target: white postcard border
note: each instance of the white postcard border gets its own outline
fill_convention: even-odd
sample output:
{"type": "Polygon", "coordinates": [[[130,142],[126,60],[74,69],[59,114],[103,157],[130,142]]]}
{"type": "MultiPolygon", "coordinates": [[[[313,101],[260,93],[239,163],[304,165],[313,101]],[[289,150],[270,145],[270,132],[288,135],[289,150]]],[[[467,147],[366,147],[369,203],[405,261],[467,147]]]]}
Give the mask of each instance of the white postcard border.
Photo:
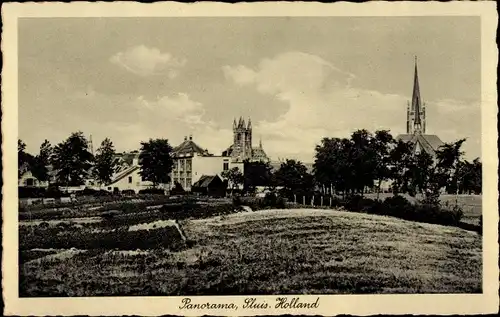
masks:
{"type": "MultiPolygon", "coordinates": [[[[392,2],[350,3],[344,2],[332,4],[310,3],[277,3],[273,2],[228,4],[214,2],[186,4],[171,2],[144,4],[129,2],[101,3],[47,3],[7,3],[2,6],[3,31],[2,50],[4,59],[2,88],[3,180],[3,281],[5,314],[28,315],[161,315],[165,314],[198,316],[202,314],[213,315],[300,314],[330,315],[337,314],[369,315],[378,314],[469,314],[492,313],[498,310],[499,303],[498,292],[499,271],[498,266],[498,210],[497,171],[498,167],[497,150],[497,101],[496,74],[498,53],[495,41],[497,24],[496,2],[450,2],[446,3],[432,2],[392,2]],[[395,295],[320,295],[320,308],[313,310],[239,310],[235,311],[221,310],[179,310],[182,297],[107,297],[85,298],[18,298],[17,209],[17,165],[16,146],[18,114],[17,101],[17,17],[120,17],[199,16],[446,16],[481,16],[482,74],[482,115],[483,205],[484,230],[483,237],[483,294],[395,295]]],[[[195,302],[234,303],[241,307],[244,299],[251,296],[202,296],[192,297],[195,302]]],[[[253,296],[274,303],[276,296],[253,296]]],[[[303,300],[314,299],[318,296],[302,295],[303,300]]]]}

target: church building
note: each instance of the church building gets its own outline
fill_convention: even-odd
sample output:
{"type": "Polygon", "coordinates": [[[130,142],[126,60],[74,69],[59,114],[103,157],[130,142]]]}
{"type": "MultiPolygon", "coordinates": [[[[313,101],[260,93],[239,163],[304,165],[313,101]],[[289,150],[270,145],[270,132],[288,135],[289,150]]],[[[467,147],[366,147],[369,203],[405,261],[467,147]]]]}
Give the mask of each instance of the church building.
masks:
{"type": "Polygon", "coordinates": [[[433,134],[426,134],[426,112],[425,103],[422,102],[420,94],[419,80],[418,76],[417,61],[415,56],[415,66],[414,77],[413,92],[411,104],[408,102],[407,107],[407,111],[406,134],[400,135],[395,139],[410,143],[415,154],[425,151],[433,157],[435,157],[435,153],[438,148],[444,144],[438,136],[433,134]]]}
{"type": "Polygon", "coordinates": [[[238,124],[234,118],[233,125],[233,144],[226,150],[222,154],[222,156],[230,157],[235,162],[242,162],[246,160],[253,161],[269,162],[270,161],[262,146],[262,141],[259,141],[259,147],[253,147],[252,138],[252,126],[250,118],[247,125],[244,120],[241,116],[238,122],[238,124]]]}

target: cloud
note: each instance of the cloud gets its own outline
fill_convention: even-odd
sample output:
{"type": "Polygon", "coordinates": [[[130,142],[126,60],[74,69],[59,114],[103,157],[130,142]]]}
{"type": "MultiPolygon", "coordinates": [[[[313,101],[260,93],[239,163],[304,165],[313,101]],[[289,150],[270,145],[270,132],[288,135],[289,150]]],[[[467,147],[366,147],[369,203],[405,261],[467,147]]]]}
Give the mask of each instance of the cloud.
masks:
{"type": "MultiPolygon", "coordinates": [[[[226,66],[222,69],[227,80],[231,81],[237,86],[254,86],[259,93],[271,95],[288,103],[289,109],[275,120],[261,121],[254,125],[254,131],[262,135],[267,151],[272,155],[293,155],[304,161],[313,161],[314,148],[324,136],[333,137],[347,137],[355,130],[363,128],[372,131],[383,129],[388,129],[395,135],[406,132],[406,107],[409,96],[384,93],[361,88],[355,86],[355,75],[337,68],[331,63],[317,56],[299,52],[289,52],[270,58],[263,59],[255,70],[244,65],[226,66]]],[[[437,104],[429,103],[428,108],[428,117],[433,116],[441,119],[430,119],[431,129],[438,135],[443,131],[443,139],[450,136],[449,129],[453,127],[457,137],[462,133],[475,135],[470,130],[474,128],[469,124],[468,128],[458,131],[463,119],[471,113],[477,113],[477,108],[449,100],[437,104]],[[447,123],[441,124],[442,116],[447,123]]],[[[413,87],[407,87],[410,94],[413,87]]]]}
{"type": "Polygon", "coordinates": [[[143,45],[139,45],[131,48],[123,52],[118,52],[110,58],[111,62],[137,75],[146,76],[164,74],[171,79],[177,77],[179,68],[183,67],[186,63],[186,59],[178,59],[167,53],[162,53],[158,48],[149,48],[143,45]]]}

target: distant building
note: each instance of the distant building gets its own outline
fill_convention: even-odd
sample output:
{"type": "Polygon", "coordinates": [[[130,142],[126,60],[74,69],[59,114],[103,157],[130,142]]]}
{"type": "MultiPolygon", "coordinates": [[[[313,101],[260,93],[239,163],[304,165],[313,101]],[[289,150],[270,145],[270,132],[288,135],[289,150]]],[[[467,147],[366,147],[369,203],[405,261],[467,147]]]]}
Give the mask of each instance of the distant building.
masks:
{"type": "Polygon", "coordinates": [[[129,153],[120,153],[115,156],[116,169],[114,174],[110,183],[102,186],[101,188],[110,191],[115,191],[132,190],[137,193],[141,190],[150,188],[154,185],[152,182],[143,180],[142,176],[139,174],[140,170],[139,153],[137,150],[129,153]]]}
{"type": "Polygon", "coordinates": [[[429,154],[433,157],[435,157],[436,151],[440,146],[444,144],[438,136],[433,134],[426,134],[426,114],[425,103],[422,102],[420,94],[419,81],[418,76],[417,61],[415,57],[415,66],[413,92],[411,106],[408,101],[407,107],[407,111],[406,134],[397,135],[396,140],[401,140],[410,144],[414,153],[419,153],[423,151],[429,154]]]}
{"type": "Polygon", "coordinates": [[[174,164],[171,176],[171,184],[179,183],[185,191],[191,191],[192,186],[204,175],[221,175],[223,171],[236,167],[243,173],[244,167],[243,162],[235,161],[230,157],[221,155],[222,156],[216,156],[211,153],[194,142],[192,136],[183,138],[185,139],[181,144],[174,148],[173,153],[174,164]]]}
{"type": "Polygon", "coordinates": [[[41,181],[36,178],[32,173],[30,170],[26,170],[23,174],[18,180],[18,186],[23,187],[34,187],[47,188],[50,182],[46,181],[41,181]]]}
{"type": "Polygon", "coordinates": [[[252,126],[250,118],[247,125],[244,120],[241,116],[238,122],[238,124],[234,118],[233,125],[233,144],[227,149],[222,153],[222,156],[230,157],[235,162],[242,162],[246,160],[251,161],[255,161],[268,162],[270,161],[262,146],[261,140],[258,147],[253,147],[252,138],[252,126]]]}
{"type": "Polygon", "coordinates": [[[215,197],[224,197],[226,193],[227,183],[222,180],[218,175],[203,175],[198,181],[194,183],[192,187],[192,191],[200,194],[215,197]]]}
{"type": "Polygon", "coordinates": [[[47,165],[48,181],[42,181],[38,179],[33,175],[31,170],[29,164],[26,163],[21,169],[23,174],[18,179],[18,186],[23,187],[34,187],[47,188],[49,185],[49,183],[54,183],[56,179],[56,171],[54,170],[52,165],[47,165]]]}

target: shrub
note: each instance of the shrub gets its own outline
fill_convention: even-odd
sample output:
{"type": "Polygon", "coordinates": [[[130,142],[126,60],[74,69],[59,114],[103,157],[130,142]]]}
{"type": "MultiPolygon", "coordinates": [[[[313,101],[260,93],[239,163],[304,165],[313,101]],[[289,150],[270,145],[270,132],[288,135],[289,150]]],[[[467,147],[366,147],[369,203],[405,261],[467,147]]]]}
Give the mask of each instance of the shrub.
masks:
{"type": "Polygon", "coordinates": [[[235,208],[238,207],[242,206],[243,203],[242,200],[241,196],[237,195],[235,195],[232,197],[232,201],[233,205],[235,208]]]}
{"type": "Polygon", "coordinates": [[[262,202],[263,207],[279,208],[284,209],[285,207],[285,201],[283,197],[273,192],[269,192],[268,194],[267,192],[262,202]]]}
{"type": "Polygon", "coordinates": [[[45,196],[45,198],[59,198],[63,196],[63,193],[60,191],[58,186],[56,185],[49,185],[49,186],[46,191],[45,196]]]}
{"type": "Polygon", "coordinates": [[[83,190],[75,192],[76,196],[96,196],[99,192],[100,191],[89,188],[85,187],[83,190]]]}
{"type": "Polygon", "coordinates": [[[373,206],[375,202],[373,199],[363,198],[362,196],[358,195],[354,195],[347,198],[344,204],[344,206],[347,210],[357,212],[369,210],[373,206]]]}
{"type": "Polygon", "coordinates": [[[18,187],[18,198],[40,198],[45,196],[46,191],[44,188],[32,187],[18,187]]]}
{"type": "MultiPolygon", "coordinates": [[[[122,191],[122,195],[127,196],[135,196],[136,194],[137,193],[133,190],[131,189],[127,189],[122,191]]],[[[163,190],[162,193],[163,195],[163,190]]]]}
{"type": "MultiPolygon", "coordinates": [[[[148,195],[164,195],[165,193],[166,192],[162,189],[158,188],[147,188],[149,189],[144,189],[139,191],[139,194],[148,195]]],[[[135,192],[134,193],[135,195],[135,192]]]]}
{"type": "Polygon", "coordinates": [[[385,199],[381,207],[383,211],[383,214],[393,216],[400,217],[404,214],[409,214],[413,213],[414,206],[404,197],[397,195],[395,196],[389,197],[385,199]]]}
{"type": "Polygon", "coordinates": [[[413,220],[430,223],[445,225],[458,225],[463,215],[463,209],[456,205],[451,208],[443,208],[439,206],[432,204],[417,204],[415,207],[415,212],[413,216],[407,220],[413,220]]]}

